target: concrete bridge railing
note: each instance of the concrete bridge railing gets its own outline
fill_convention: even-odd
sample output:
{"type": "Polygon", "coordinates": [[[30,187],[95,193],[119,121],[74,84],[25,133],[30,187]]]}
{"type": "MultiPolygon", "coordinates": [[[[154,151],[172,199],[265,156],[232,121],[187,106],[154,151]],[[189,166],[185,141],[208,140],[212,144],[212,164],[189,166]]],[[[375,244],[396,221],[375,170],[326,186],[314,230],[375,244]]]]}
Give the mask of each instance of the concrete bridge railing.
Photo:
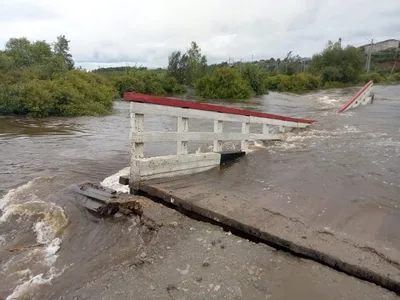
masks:
{"type": "Polygon", "coordinates": [[[258,112],[179,100],[163,98],[134,93],[125,93],[124,100],[130,101],[131,129],[131,157],[129,181],[131,193],[135,193],[139,190],[141,181],[172,176],[187,175],[202,172],[220,165],[221,161],[223,141],[241,141],[241,152],[248,150],[249,140],[282,140],[281,134],[270,133],[270,127],[275,126],[279,127],[279,132],[285,132],[293,128],[305,128],[315,121],[311,120],[299,119],[258,112]],[[177,118],[177,132],[166,131],[160,132],[146,131],[144,127],[144,119],[145,115],[167,116],[177,118]],[[151,142],[161,142],[164,141],[175,141],[177,145],[176,155],[152,157],[144,158],[144,144],[151,142]],[[209,120],[214,123],[214,132],[189,132],[189,119],[198,119],[209,120]],[[188,153],[188,141],[213,141],[213,151],[208,153],[188,153]],[[241,123],[241,132],[223,132],[224,121],[241,123]],[[262,124],[262,133],[250,133],[250,124],[262,124]]]}
{"type": "Polygon", "coordinates": [[[361,105],[365,105],[373,102],[374,96],[372,89],[373,85],[373,81],[371,80],[361,89],[358,92],[354,97],[347,102],[339,109],[338,113],[342,113],[343,112],[361,105]]]}

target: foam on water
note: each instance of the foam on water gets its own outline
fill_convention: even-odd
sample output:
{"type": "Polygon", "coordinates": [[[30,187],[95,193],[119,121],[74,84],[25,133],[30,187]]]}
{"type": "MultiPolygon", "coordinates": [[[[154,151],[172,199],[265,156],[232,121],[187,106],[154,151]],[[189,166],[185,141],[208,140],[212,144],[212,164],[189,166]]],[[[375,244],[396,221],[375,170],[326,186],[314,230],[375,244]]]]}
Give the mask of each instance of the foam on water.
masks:
{"type": "MultiPolygon", "coordinates": [[[[41,201],[31,201],[23,204],[10,205],[5,208],[3,214],[0,218],[0,225],[5,223],[12,215],[18,215],[22,218],[31,217],[37,217],[36,222],[34,222],[32,228],[36,235],[37,244],[46,246],[42,250],[43,262],[50,266],[54,264],[58,257],[57,253],[61,246],[62,240],[61,236],[64,229],[68,224],[68,220],[62,208],[54,204],[41,201]]],[[[38,251],[38,249],[31,249],[32,252],[38,251]]]]}
{"type": "Polygon", "coordinates": [[[25,184],[20,186],[15,189],[10,190],[10,191],[0,199],[0,210],[3,210],[6,205],[10,202],[11,202],[20,194],[31,187],[34,183],[36,181],[40,179],[41,178],[35,178],[35,179],[30,181],[25,184]]]}
{"type": "Polygon", "coordinates": [[[249,153],[260,150],[264,150],[268,148],[265,145],[262,141],[254,140],[250,140],[249,143],[249,147],[246,152],[249,153]]]}
{"type": "Polygon", "coordinates": [[[325,105],[321,108],[324,109],[329,109],[333,108],[338,107],[340,102],[341,102],[341,99],[331,98],[328,96],[324,96],[319,98],[318,99],[319,102],[324,104],[325,105]]]}
{"type": "Polygon", "coordinates": [[[113,189],[119,192],[125,193],[129,193],[129,186],[123,185],[119,183],[119,177],[128,175],[129,173],[130,168],[126,167],[118,172],[104,179],[100,184],[105,187],[113,189]]]}
{"type": "MultiPolygon", "coordinates": [[[[21,263],[39,259],[43,265],[49,267],[48,271],[37,275],[32,275],[32,271],[29,269],[29,279],[16,287],[11,295],[5,299],[17,299],[29,291],[40,285],[48,283],[55,277],[61,275],[62,272],[58,272],[53,266],[58,257],[57,253],[61,247],[63,230],[68,226],[68,219],[63,208],[51,202],[46,202],[42,200],[34,194],[35,183],[39,182],[43,178],[35,178],[35,179],[15,189],[10,190],[0,201],[1,209],[0,226],[8,226],[11,216],[19,216],[19,220],[33,220],[32,229],[35,233],[36,237],[36,241],[38,245],[45,245],[43,247],[28,249],[24,249],[24,256],[19,258],[19,262],[21,263]]],[[[13,262],[16,256],[13,256],[10,260],[4,263],[3,268],[4,273],[13,262]]],[[[0,244],[6,244],[6,236],[1,236],[0,244]]],[[[25,279],[27,275],[26,272],[20,275],[25,279]]]]}
{"type": "Polygon", "coordinates": [[[32,277],[29,269],[26,273],[30,275],[30,279],[17,286],[13,291],[12,294],[7,297],[6,300],[14,300],[19,299],[28,295],[34,295],[36,291],[40,289],[42,285],[49,284],[51,283],[52,279],[61,276],[64,270],[58,271],[53,266],[46,275],[42,273],[32,277]]]}
{"type": "Polygon", "coordinates": [[[4,235],[0,235],[0,246],[2,246],[6,243],[6,239],[4,235]]]}

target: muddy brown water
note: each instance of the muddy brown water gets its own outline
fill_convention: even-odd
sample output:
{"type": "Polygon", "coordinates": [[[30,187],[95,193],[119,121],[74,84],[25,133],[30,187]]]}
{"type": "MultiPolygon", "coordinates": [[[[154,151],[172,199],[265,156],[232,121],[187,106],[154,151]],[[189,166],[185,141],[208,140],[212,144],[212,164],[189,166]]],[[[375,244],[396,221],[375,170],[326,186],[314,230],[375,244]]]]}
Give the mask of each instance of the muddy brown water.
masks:
{"type": "MultiPolygon", "coordinates": [[[[73,289],[81,285],[89,277],[107,272],[108,268],[122,260],[132,252],[132,237],[138,229],[130,223],[102,221],[90,215],[78,205],[76,197],[68,190],[71,185],[85,181],[100,182],[115,188],[119,176],[115,174],[129,164],[129,104],[117,100],[113,115],[102,117],[55,118],[43,120],[16,118],[0,118],[0,259],[0,296],[9,299],[29,299],[40,289],[73,289]],[[28,247],[22,251],[10,252],[9,248],[28,247]]],[[[400,86],[375,86],[375,103],[338,115],[336,110],[357,92],[357,88],[334,90],[298,95],[273,93],[247,102],[228,103],[230,106],[291,116],[317,119],[317,123],[304,131],[288,134],[285,141],[269,143],[264,147],[257,141],[252,142],[260,150],[252,152],[226,173],[239,193],[252,193],[256,201],[264,201],[266,192],[275,199],[281,199],[282,210],[297,217],[312,217],[316,225],[323,219],[334,221],[342,206],[347,218],[344,224],[331,224],[337,231],[343,228],[366,239],[371,229],[365,222],[369,212],[382,210],[384,218],[373,235],[389,247],[400,248],[400,237],[396,223],[400,218],[400,86]],[[294,203],[298,199],[310,203],[309,210],[299,209],[294,203]]],[[[177,127],[174,119],[149,117],[145,122],[145,127],[156,130],[172,130],[177,127]]],[[[173,154],[176,145],[155,143],[144,147],[147,155],[173,154]]],[[[211,131],[214,125],[209,122],[195,121],[190,123],[189,131],[211,131]]],[[[190,151],[206,151],[211,143],[190,143],[190,151]]],[[[238,130],[238,125],[226,124],[226,130],[238,130]]],[[[225,149],[236,148],[236,143],[225,143],[225,149]]]]}

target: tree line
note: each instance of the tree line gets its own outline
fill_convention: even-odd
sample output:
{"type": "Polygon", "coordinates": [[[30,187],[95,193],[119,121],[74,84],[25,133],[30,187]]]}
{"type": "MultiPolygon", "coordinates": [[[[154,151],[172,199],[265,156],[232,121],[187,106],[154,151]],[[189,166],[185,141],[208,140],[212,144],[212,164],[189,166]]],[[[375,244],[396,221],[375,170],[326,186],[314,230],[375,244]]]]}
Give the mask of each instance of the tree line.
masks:
{"type": "Polygon", "coordinates": [[[224,62],[217,64],[207,65],[207,60],[197,44],[193,41],[187,52],[183,54],[179,51],[173,52],[169,57],[169,62],[167,71],[170,76],[176,78],[178,82],[195,89],[196,94],[204,98],[219,99],[242,99],[264,94],[270,91],[304,92],[321,88],[342,87],[363,83],[372,79],[376,82],[400,82],[400,74],[396,73],[386,77],[384,72],[377,72],[365,73],[365,54],[361,49],[351,46],[342,47],[341,40],[335,42],[329,41],[324,50],[314,55],[309,59],[304,59],[297,56],[291,56],[291,51],[284,60],[270,58],[272,59],[244,63],[240,62],[232,63],[224,62]]]}
{"type": "MultiPolygon", "coordinates": [[[[166,69],[149,70],[145,67],[124,67],[102,68],[89,72],[76,67],[69,49],[69,40],[63,35],[59,35],[54,43],[43,41],[30,41],[25,38],[11,38],[0,53],[0,115],[27,115],[36,117],[59,116],[96,115],[111,113],[114,99],[122,97],[125,92],[134,92],[164,96],[185,93],[188,89],[192,90],[200,97],[210,99],[246,99],[273,91],[288,92],[304,92],[321,88],[340,87],[362,83],[372,79],[376,82],[400,82],[400,73],[385,74],[377,72],[365,73],[365,55],[362,50],[352,46],[342,47],[340,40],[336,42],[329,41],[324,50],[307,60],[289,54],[284,60],[274,59],[243,63],[239,62],[234,63],[224,62],[217,64],[208,64],[207,59],[196,42],[192,42],[186,51],[173,51],[168,58],[168,65],[166,69]]],[[[387,51],[386,56],[392,55],[387,51]]],[[[384,59],[382,54],[379,59],[384,59]]]]}

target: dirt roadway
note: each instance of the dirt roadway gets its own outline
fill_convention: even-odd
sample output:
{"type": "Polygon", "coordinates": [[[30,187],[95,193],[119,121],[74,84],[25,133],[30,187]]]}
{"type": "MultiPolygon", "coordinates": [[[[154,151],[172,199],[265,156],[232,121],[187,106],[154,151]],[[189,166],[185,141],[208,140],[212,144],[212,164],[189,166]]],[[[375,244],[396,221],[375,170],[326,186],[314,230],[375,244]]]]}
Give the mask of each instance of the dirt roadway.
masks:
{"type": "Polygon", "coordinates": [[[167,300],[192,299],[292,299],[300,300],[325,299],[400,299],[397,295],[377,286],[346,275],[314,262],[296,257],[261,244],[257,244],[224,231],[216,226],[189,218],[172,209],[144,198],[140,198],[144,207],[144,214],[162,226],[154,233],[144,231],[138,238],[143,240],[136,252],[137,257],[127,257],[118,265],[82,282],[82,286],[69,290],[62,287],[62,276],[52,283],[52,294],[35,295],[41,299],[105,300],[134,299],[163,299],[167,300]]]}

